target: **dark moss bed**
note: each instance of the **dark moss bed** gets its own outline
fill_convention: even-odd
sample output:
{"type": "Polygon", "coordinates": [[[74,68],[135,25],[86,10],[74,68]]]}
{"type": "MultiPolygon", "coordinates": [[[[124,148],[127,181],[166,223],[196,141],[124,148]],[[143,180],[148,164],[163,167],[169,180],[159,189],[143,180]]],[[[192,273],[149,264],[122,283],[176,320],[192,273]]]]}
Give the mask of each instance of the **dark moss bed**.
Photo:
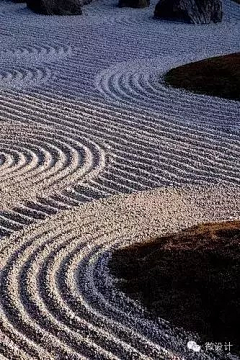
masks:
{"type": "Polygon", "coordinates": [[[215,57],[192,63],[181,66],[170,70],[165,76],[165,81],[167,84],[176,88],[183,88],[190,91],[198,93],[220,97],[240,101],[240,53],[233,54],[217,57],[215,57]]]}
{"type": "Polygon", "coordinates": [[[116,250],[113,254],[109,265],[113,274],[117,279],[117,286],[130,297],[141,302],[146,309],[149,317],[153,318],[157,316],[169,321],[175,326],[183,328],[188,331],[198,332],[203,343],[212,341],[232,344],[231,352],[240,354],[240,221],[220,223],[212,223],[196,226],[173,235],[158,238],[147,242],[116,250]]]}

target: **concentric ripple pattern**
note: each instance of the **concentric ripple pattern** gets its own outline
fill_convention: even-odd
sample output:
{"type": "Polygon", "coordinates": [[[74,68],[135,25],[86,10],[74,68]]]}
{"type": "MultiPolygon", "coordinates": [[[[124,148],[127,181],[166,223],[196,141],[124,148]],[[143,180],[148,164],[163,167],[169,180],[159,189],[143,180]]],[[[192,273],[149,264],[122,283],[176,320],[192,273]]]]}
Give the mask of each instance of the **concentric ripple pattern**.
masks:
{"type": "Polygon", "coordinates": [[[84,137],[81,139],[72,137],[68,137],[60,132],[54,131],[50,128],[38,126],[24,125],[6,122],[2,122],[1,127],[0,152],[0,178],[2,201],[2,208],[5,209],[12,204],[16,203],[17,199],[25,200],[48,195],[59,192],[77,182],[78,183],[86,178],[90,179],[98,174],[104,167],[105,162],[104,151],[98,145],[84,137]]]}
{"type": "MultiPolygon", "coordinates": [[[[224,218],[232,218],[240,215],[238,189],[209,187],[209,189],[194,188],[190,189],[145,192],[137,194],[85,205],[81,209],[67,212],[63,215],[58,215],[41,224],[1,242],[0,247],[1,272],[0,293],[0,322],[3,345],[0,351],[12,358],[16,356],[21,359],[55,359],[59,358],[82,359],[114,359],[211,360],[210,354],[204,352],[193,354],[188,354],[186,344],[189,337],[198,341],[197,336],[175,329],[168,323],[160,318],[155,321],[147,319],[144,309],[116,289],[114,279],[109,272],[108,261],[114,249],[166,231],[166,227],[174,231],[182,227],[195,224],[199,221],[214,221],[224,218]],[[209,213],[209,208],[215,209],[209,213]]],[[[221,360],[226,358],[216,353],[214,359],[221,360]]]]}

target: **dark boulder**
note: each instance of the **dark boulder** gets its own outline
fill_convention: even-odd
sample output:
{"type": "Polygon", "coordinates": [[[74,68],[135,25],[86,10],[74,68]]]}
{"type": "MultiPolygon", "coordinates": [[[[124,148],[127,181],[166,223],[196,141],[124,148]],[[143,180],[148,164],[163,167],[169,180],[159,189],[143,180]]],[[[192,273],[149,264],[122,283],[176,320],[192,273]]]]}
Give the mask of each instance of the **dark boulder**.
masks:
{"type": "Polygon", "coordinates": [[[33,11],[40,14],[49,15],[81,15],[82,13],[81,7],[84,3],[80,0],[26,0],[27,6],[33,11]]]}
{"type": "Polygon", "coordinates": [[[154,14],[154,17],[169,20],[173,20],[184,21],[189,23],[198,24],[207,24],[211,22],[217,23],[222,21],[222,0],[160,0],[156,6],[154,14]]]}
{"type": "Polygon", "coordinates": [[[141,8],[148,7],[150,4],[150,0],[119,0],[119,2],[118,6],[120,7],[124,7],[141,8]]]}

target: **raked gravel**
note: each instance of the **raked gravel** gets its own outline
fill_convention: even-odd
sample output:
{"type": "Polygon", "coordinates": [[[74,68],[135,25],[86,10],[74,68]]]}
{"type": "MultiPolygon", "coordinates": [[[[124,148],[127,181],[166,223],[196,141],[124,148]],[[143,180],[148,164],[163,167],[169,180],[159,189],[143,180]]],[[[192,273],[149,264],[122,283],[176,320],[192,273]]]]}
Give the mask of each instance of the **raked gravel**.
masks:
{"type": "Polygon", "coordinates": [[[3,343],[0,351],[11,359],[163,359],[181,360],[186,359],[222,360],[232,358],[225,353],[213,353],[206,351],[204,343],[200,352],[195,353],[187,348],[188,341],[199,341],[197,334],[188,333],[181,329],[173,328],[170,323],[159,318],[154,321],[148,320],[141,306],[116,289],[114,279],[109,272],[108,263],[112,251],[117,248],[179,230],[203,222],[239,219],[240,215],[240,196],[239,187],[229,186],[211,186],[203,188],[198,186],[186,186],[180,189],[165,188],[146,191],[128,195],[118,195],[103,200],[93,201],[75,210],[69,210],[45,220],[39,225],[35,224],[2,240],[0,246],[1,279],[0,286],[0,321],[2,333],[1,339],[3,343]]]}
{"type": "Polygon", "coordinates": [[[240,118],[240,102],[189,93],[164,86],[163,75],[168,69],[188,62],[239,51],[240,6],[231,1],[224,1],[224,21],[220,24],[197,26],[156,20],[152,17],[156,1],[147,9],[119,9],[113,0],[98,0],[83,8],[83,15],[74,17],[52,17],[36,15],[27,10],[25,5],[3,0],[0,5],[0,237],[1,290],[0,295],[0,359],[7,359],[215,359],[223,359],[223,354],[198,353],[188,352],[187,340],[198,340],[197,336],[172,327],[169,323],[159,319],[152,323],[144,317],[144,309],[127,298],[115,288],[114,281],[108,272],[107,262],[113,248],[181,229],[200,222],[239,218],[240,152],[239,122],[240,118]]]}
{"type": "Polygon", "coordinates": [[[61,210],[80,205],[84,202],[120,193],[130,193],[163,186],[178,187],[187,184],[239,184],[240,151],[239,132],[240,107],[239,102],[198,95],[166,87],[161,79],[165,71],[177,65],[212,56],[239,51],[240,7],[234,2],[227,0],[224,4],[224,21],[220,24],[201,26],[153,20],[154,1],[148,9],[119,9],[112,0],[99,1],[84,7],[82,16],[64,17],[37,16],[27,9],[25,4],[14,4],[10,1],[0,2],[0,108],[1,133],[0,142],[0,195],[1,199],[0,222],[0,236],[8,235],[39,219],[43,219],[61,210]]]}

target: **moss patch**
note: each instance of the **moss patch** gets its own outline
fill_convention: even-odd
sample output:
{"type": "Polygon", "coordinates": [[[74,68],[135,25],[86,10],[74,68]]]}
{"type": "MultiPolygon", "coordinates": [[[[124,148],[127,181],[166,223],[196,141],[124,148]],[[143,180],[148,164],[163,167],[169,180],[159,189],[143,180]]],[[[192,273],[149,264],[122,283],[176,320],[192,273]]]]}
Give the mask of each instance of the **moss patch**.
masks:
{"type": "Polygon", "coordinates": [[[165,82],[171,86],[178,88],[183,88],[190,91],[198,93],[216,96],[234,100],[240,100],[240,53],[236,53],[234,54],[211,58],[181,66],[170,70],[165,76],[165,82]]]}
{"type": "Polygon", "coordinates": [[[173,235],[158,238],[151,241],[116,250],[112,255],[109,265],[120,289],[128,294],[128,296],[142,303],[150,317],[161,317],[169,321],[174,325],[199,334],[203,342],[229,342],[233,344],[232,351],[239,354],[240,333],[240,221],[212,223],[196,226],[173,235]]]}

